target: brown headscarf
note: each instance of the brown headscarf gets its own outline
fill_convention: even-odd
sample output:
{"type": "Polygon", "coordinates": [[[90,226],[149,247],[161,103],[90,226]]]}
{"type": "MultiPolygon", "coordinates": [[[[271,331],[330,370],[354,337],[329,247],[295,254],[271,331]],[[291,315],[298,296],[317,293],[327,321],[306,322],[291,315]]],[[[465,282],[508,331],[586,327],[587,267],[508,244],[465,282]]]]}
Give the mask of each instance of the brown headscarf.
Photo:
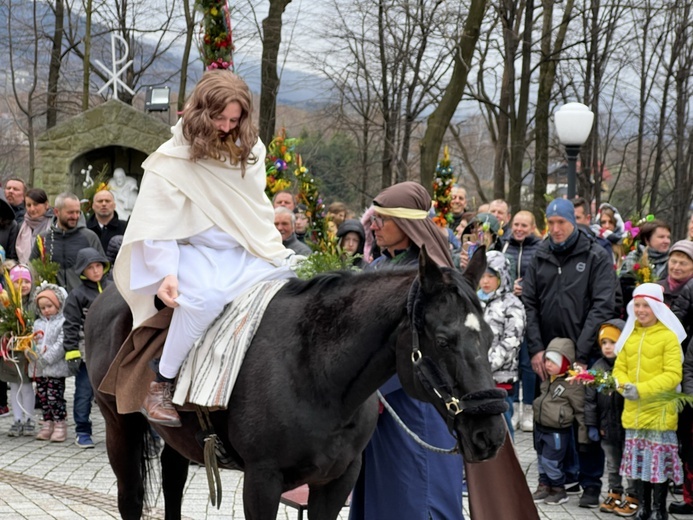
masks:
{"type": "Polygon", "coordinates": [[[423,186],[415,182],[408,181],[396,184],[384,190],[376,196],[373,202],[376,211],[383,215],[391,217],[400,229],[420,248],[425,244],[427,253],[437,265],[447,267],[454,267],[448,243],[440,228],[439,229],[427,215],[431,208],[431,196],[423,186]]]}

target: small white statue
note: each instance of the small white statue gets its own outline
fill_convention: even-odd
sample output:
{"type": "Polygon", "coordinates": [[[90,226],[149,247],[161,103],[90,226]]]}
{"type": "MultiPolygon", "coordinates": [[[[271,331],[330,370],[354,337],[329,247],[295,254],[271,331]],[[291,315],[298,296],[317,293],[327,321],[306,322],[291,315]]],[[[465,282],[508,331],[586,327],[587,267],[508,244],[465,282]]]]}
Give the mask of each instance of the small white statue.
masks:
{"type": "Polygon", "coordinates": [[[115,200],[117,213],[120,220],[128,221],[138,195],[138,186],[137,181],[134,177],[127,176],[123,168],[115,168],[113,176],[108,182],[108,189],[113,193],[115,200]]]}

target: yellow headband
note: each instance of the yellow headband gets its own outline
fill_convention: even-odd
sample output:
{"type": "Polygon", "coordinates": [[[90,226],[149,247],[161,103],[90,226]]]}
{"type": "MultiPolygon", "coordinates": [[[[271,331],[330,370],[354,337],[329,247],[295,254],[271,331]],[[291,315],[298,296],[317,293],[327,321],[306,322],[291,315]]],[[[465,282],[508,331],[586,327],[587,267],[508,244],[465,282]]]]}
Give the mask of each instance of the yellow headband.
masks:
{"type": "Polygon", "coordinates": [[[428,218],[428,211],[424,210],[396,207],[398,208],[386,208],[378,206],[374,206],[375,212],[382,215],[387,216],[404,219],[421,220],[428,218]]]}

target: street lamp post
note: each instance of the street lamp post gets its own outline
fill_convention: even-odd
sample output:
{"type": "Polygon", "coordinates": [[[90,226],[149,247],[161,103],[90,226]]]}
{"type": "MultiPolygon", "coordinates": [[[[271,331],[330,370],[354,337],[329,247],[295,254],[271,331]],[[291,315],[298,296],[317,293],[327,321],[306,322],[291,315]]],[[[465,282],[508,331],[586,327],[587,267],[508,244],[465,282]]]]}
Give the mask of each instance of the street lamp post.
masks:
{"type": "Polygon", "coordinates": [[[568,192],[567,193],[568,199],[573,199],[576,194],[576,178],[577,160],[581,147],[588,138],[592,128],[594,117],[593,113],[585,104],[573,102],[561,106],[554,116],[554,121],[558,137],[561,143],[565,146],[567,159],[568,192]]]}

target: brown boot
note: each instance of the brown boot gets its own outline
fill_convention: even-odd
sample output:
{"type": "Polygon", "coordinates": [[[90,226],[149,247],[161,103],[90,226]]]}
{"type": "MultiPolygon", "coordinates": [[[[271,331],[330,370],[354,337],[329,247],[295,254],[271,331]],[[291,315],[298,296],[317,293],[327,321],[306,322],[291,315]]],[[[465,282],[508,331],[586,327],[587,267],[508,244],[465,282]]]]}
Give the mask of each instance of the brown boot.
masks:
{"type": "Polygon", "coordinates": [[[172,384],[168,382],[157,382],[155,381],[150,383],[148,391],[140,411],[150,422],[171,427],[180,427],[181,423],[180,418],[175,409],[172,403],[172,384]]]}
{"type": "Polygon", "coordinates": [[[64,419],[63,421],[56,421],[54,424],[54,428],[50,440],[52,442],[64,442],[67,437],[67,423],[64,419]]]}
{"type": "Polygon", "coordinates": [[[50,440],[54,427],[54,422],[50,420],[47,420],[42,422],[41,428],[36,437],[37,440],[50,440]]]}

